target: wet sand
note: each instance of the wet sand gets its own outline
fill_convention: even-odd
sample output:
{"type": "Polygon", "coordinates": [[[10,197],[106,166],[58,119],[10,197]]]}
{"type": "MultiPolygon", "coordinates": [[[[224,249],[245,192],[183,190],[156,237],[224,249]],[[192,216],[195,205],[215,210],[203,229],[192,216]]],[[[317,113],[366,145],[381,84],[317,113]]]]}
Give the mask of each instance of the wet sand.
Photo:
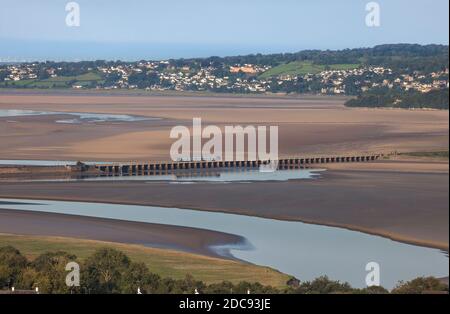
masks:
{"type": "Polygon", "coordinates": [[[34,236],[51,236],[75,238],[132,244],[137,244],[151,247],[172,249],[192,253],[216,257],[222,257],[209,248],[213,245],[239,243],[244,239],[238,236],[207,230],[157,224],[135,222],[60,214],[3,209],[9,205],[0,203],[0,233],[34,236]]]}
{"type": "Polygon", "coordinates": [[[403,166],[403,171],[393,171],[386,168],[387,163],[366,164],[366,169],[351,168],[356,164],[349,164],[348,169],[337,169],[324,172],[320,178],[312,180],[295,180],[283,182],[256,182],[247,184],[235,183],[222,184],[218,183],[172,184],[165,182],[138,182],[134,181],[98,182],[60,182],[0,183],[0,197],[26,198],[122,203],[162,206],[225,212],[278,219],[302,221],[310,223],[336,226],[384,236],[400,241],[448,250],[449,236],[449,183],[448,164],[442,163],[436,167],[441,170],[433,172],[421,170],[420,164],[412,163],[403,166]]]}
{"type": "Polygon", "coordinates": [[[176,125],[191,126],[193,117],[201,117],[204,125],[213,124],[220,126],[229,125],[279,125],[280,156],[327,154],[345,154],[357,152],[423,151],[448,149],[449,121],[448,111],[419,110],[369,109],[347,108],[343,106],[345,99],[333,97],[278,98],[274,97],[227,97],[121,96],[0,94],[0,109],[26,109],[37,110],[128,114],[162,118],[158,121],[91,123],[76,125],[54,123],[62,116],[52,116],[0,118],[0,158],[4,159],[117,160],[168,160],[170,147],[174,140],[169,138],[170,129],[176,125]]]}

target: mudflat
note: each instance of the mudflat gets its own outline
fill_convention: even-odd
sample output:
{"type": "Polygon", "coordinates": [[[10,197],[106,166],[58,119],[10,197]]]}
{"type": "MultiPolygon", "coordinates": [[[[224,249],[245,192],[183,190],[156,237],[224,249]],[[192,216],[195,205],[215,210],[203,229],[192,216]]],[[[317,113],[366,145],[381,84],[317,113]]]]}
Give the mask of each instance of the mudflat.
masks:
{"type": "Polygon", "coordinates": [[[76,182],[52,182],[0,183],[0,197],[49,199],[150,205],[225,212],[285,220],[296,220],[311,223],[342,227],[387,237],[400,241],[448,250],[449,236],[449,182],[448,163],[438,163],[433,172],[420,168],[421,163],[410,163],[399,167],[404,169],[398,172],[394,163],[382,162],[366,164],[366,169],[359,169],[352,164],[345,169],[331,169],[322,173],[319,178],[310,180],[293,180],[282,182],[254,182],[250,184],[231,183],[223,184],[198,183],[189,185],[160,182],[130,181],[76,182]]]}
{"type": "Polygon", "coordinates": [[[135,222],[80,216],[49,213],[41,213],[29,211],[23,211],[4,209],[9,205],[0,203],[0,233],[25,235],[30,236],[48,236],[65,237],[140,245],[154,247],[162,247],[186,252],[218,257],[215,251],[209,249],[213,245],[237,243],[244,240],[238,236],[207,230],[157,224],[135,222]]]}
{"type": "MultiPolygon", "coordinates": [[[[336,97],[229,97],[157,96],[46,94],[10,94],[2,92],[0,96],[0,109],[22,109],[63,112],[85,112],[136,115],[161,119],[148,121],[63,124],[54,121],[64,118],[64,114],[36,116],[0,117],[0,159],[89,160],[118,161],[143,160],[169,160],[169,149],[174,140],[169,138],[170,129],[176,125],[190,126],[194,117],[201,117],[204,125],[279,125],[279,148],[281,156],[328,154],[334,155],[369,152],[448,151],[449,131],[449,111],[427,110],[376,109],[345,108],[344,99],[336,97]]],[[[449,190],[448,161],[432,162],[425,160],[408,161],[394,160],[373,163],[328,165],[329,170],[318,179],[272,182],[216,184],[204,183],[185,185],[175,185],[163,182],[1,182],[0,197],[53,199],[153,205],[225,212],[338,226],[380,235],[407,242],[436,247],[448,250],[449,190]]]]}
{"type": "Polygon", "coordinates": [[[79,112],[123,114],[160,118],[162,120],[69,124],[54,123],[62,116],[44,116],[0,117],[0,159],[38,159],[127,161],[132,160],[170,160],[169,151],[174,140],[169,138],[171,128],[176,125],[191,126],[193,117],[201,117],[204,125],[214,124],[220,127],[227,125],[279,125],[279,150],[281,156],[325,154],[345,154],[357,152],[426,151],[448,148],[449,132],[449,111],[425,110],[371,109],[345,108],[343,98],[315,97],[294,98],[278,97],[235,97],[149,96],[113,96],[81,95],[13,94],[1,93],[0,98],[0,109],[22,109],[67,112],[79,112]]]}

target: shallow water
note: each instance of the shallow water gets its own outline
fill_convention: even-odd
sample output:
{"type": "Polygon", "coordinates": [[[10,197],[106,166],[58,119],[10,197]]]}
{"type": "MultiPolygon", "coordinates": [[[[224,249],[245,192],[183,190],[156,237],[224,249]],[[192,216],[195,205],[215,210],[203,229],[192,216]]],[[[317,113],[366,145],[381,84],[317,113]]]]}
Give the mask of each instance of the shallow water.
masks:
{"type": "Polygon", "coordinates": [[[116,114],[89,113],[73,112],[42,111],[26,110],[20,110],[0,109],[0,117],[11,117],[30,116],[53,115],[65,115],[76,116],[72,119],[65,119],[57,120],[54,122],[59,123],[76,124],[86,122],[131,122],[151,120],[159,120],[159,118],[155,118],[135,116],[130,115],[116,114]]]}
{"type": "Polygon", "coordinates": [[[161,207],[51,201],[0,199],[0,201],[11,202],[6,208],[78,215],[183,226],[213,230],[242,236],[248,241],[241,246],[229,245],[212,248],[220,254],[227,250],[236,257],[256,264],[269,266],[286,273],[291,274],[302,280],[309,280],[327,274],[330,278],[348,282],[355,287],[364,287],[366,274],[365,267],[368,262],[376,262],[380,264],[381,272],[381,284],[387,288],[392,288],[400,280],[409,280],[419,276],[432,276],[441,277],[448,276],[449,263],[446,254],[439,250],[406,244],[379,237],[345,229],[240,215],[161,207]]]}

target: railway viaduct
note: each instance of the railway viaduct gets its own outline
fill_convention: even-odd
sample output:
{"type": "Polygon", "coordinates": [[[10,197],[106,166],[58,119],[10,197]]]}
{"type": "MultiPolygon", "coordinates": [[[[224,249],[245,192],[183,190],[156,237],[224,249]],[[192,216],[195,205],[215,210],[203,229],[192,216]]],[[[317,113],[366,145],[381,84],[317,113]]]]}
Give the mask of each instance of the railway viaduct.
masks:
{"type": "MultiPolygon", "coordinates": [[[[260,166],[270,164],[268,160],[248,160],[244,161],[190,161],[168,162],[132,162],[104,164],[98,164],[93,166],[103,174],[134,174],[154,172],[182,170],[187,169],[195,170],[196,169],[210,169],[233,168],[255,168],[260,166]]],[[[278,168],[282,169],[292,167],[299,167],[320,164],[339,163],[366,162],[375,161],[382,157],[382,154],[367,154],[366,155],[338,156],[304,157],[283,158],[278,160],[278,168]]]]}

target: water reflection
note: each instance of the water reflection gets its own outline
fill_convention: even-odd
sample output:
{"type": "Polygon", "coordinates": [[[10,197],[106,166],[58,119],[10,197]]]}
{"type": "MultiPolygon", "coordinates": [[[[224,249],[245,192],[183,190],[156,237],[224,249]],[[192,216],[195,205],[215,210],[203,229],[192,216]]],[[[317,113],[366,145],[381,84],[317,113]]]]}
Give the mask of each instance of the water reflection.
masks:
{"type": "Polygon", "coordinates": [[[255,168],[226,168],[218,170],[210,170],[197,171],[193,169],[189,170],[138,172],[131,174],[115,174],[93,175],[66,175],[58,177],[48,178],[25,178],[21,179],[15,178],[5,178],[4,181],[37,182],[63,182],[86,181],[163,181],[182,184],[206,182],[224,183],[235,182],[281,181],[311,179],[317,178],[325,169],[306,169],[302,167],[292,167],[285,169],[281,169],[274,172],[262,172],[255,168]]]}

